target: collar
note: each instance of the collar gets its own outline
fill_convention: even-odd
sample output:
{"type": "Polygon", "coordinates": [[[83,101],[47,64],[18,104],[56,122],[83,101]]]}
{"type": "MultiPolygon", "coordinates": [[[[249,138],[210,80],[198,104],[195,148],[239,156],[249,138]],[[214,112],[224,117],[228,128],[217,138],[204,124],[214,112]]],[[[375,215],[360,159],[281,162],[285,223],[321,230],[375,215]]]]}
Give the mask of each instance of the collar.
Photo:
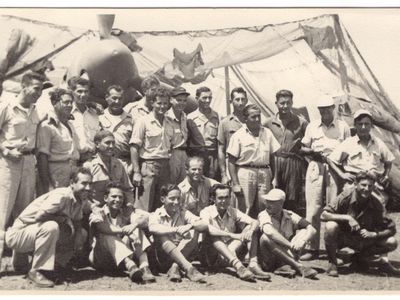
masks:
{"type": "MultiPolygon", "coordinates": [[[[272,124],[273,123],[281,127],[283,126],[283,124],[280,118],[279,117],[279,111],[278,114],[277,112],[272,120],[272,124]]],[[[288,123],[286,124],[289,124],[296,120],[296,116],[292,111],[289,117],[288,123]]]]}
{"type": "MultiPolygon", "coordinates": [[[[376,143],[375,138],[371,133],[370,135],[370,139],[368,143],[367,147],[372,144],[376,143]]],[[[361,141],[358,135],[357,134],[353,137],[356,139],[358,145],[359,144],[360,144],[361,141]]]]}
{"type": "MultiPolygon", "coordinates": [[[[246,133],[247,133],[253,137],[255,137],[257,136],[254,136],[250,130],[245,123],[244,125],[243,123],[243,127],[246,133]]],[[[260,126],[259,134],[258,137],[260,137],[263,131],[263,126],[260,126]]]]}
{"type": "Polygon", "coordinates": [[[318,126],[321,127],[325,126],[326,127],[329,129],[329,128],[334,127],[338,127],[338,126],[337,122],[338,123],[336,118],[334,118],[332,122],[327,126],[322,122],[322,119],[318,126]]]}
{"type": "MultiPolygon", "coordinates": [[[[99,165],[105,169],[107,170],[107,167],[99,155],[100,154],[96,154],[91,163],[94,165],[99,165]]],[[[115,158],[113,157],[111,157],[111,168],[113,168],[115,160],[115,158]]]]}
{"type": "MultiPolygon", "coordinates": [[[[179,186],[182,192],[186,192],[193,188],[190,183],[189,178],[187,175],[184,180],[179,184],[179,186]]],[[[206,177],[203,175],[201,178],[200,183],[198,184],[203,184],[205,181],[206,177]]]]}
{"type": "Polygon", "coordinates": [[[205,113],[200,112],[199,108],[197,108],[192,114],[193,118],[199,117],[203,116],[207,118],[217,118],[218,120],[218,115],[212,108],[209,115],[203,114],[205,113]]]}
{"type": "Polygon", "coordinates": [[[121,120],[125,120],[127,118],[131,118],[131,117],[128,113],[123,110],[122,109],[122,114],[118,115],[112,115],[109,110],[110,109],[106,109],[103,114],[104,117],[108,119],[109,116],[120,116],[121,118],[121,120]]]}
{"type": "MultiPolygon", "coordinates": [[[[109,208],[107,204],[105,204],[102,208],[103,211],[106,216],[107,216],[107,215],[111,217],[111,213],[109,208]]],[[[121,208],[118,213],[117,216],[118,217],[122,210],[122,208],[121,208]]]]}
{"type": "Polygon", "coordinates": [[[242,124],[242,123],[236,115],[232,113],[232,115],[231,113],[228,117],[230,121],[235,120],[240,123],[242,124]]]}
{"type": "MultiPolygon", "coordinates": [[[[351,198],[349,204],[351,206],[357,205],[357,192],[355,188],[351,195],[351,198]]],[[[371,194],[368,200],[367,204],[364,208],[363,210],[367,209],[365,208],[370,208],[375,209],[374,205],[374,201],[371,194]]]]}
{"type": "Polygon", "coordinates": [[[165,117],[169,117],[168,118],[177,122],[184,122],[186,121],[186,117],[185,112],[182,112],[181,116],[181,120],[179,121],[176,116],[172,108],[172,107],[165,113],[165,117]]]}
{"type": "Polygon", "coordinates": [[[136,106],[137,109],[142,109],[146,111],[146,112],[150,112],[152,110],[151,108],[149,109],[146,105],[146,97],[144,97],[140,100],[139,100],[137,105],[136,106]]]}
{"type": "Polygon", "coordinates": [[[70,197],[74,203],[78,203],[78,201],[75,196],[71,187],[70,186],[68,187],[69,191],[70,197]]]}
{"type": "Polygon", "coordinates": [[[73,103],[73,107],[71,111],[71,115],[77,113],[82,114],[82,115],[86,113],[95,114],[97,115],[96,109],[91,107],[86,106],[86,110],[82,113],[77,107],[75,103],[73,103]]]}
{"type": "Polygon", "coordinates": [[[159,212],[158,212],[161,218],[162,217],[166,217],[172,219],[177,215],[180,214],[181,210],[179,211],[174,215],[173,216],[169,215],[164,206],[164,205],[159,208],[159,212]]]}
{"type": "MultiPolygon", "coordinates": [[[[210,210],[210,215],[212,218],[216,218],[220,217],[220,216],[217,209],[215,204],[213,205],[212,205],[210,209],[211,211],[210,210]]],[[[222,218],[226,215],[229,215],[227,216],[232,217],[232,213],[231,212],[232,208],[233,207],[229,206],[226,211],[223,217],[222,218]]]]}

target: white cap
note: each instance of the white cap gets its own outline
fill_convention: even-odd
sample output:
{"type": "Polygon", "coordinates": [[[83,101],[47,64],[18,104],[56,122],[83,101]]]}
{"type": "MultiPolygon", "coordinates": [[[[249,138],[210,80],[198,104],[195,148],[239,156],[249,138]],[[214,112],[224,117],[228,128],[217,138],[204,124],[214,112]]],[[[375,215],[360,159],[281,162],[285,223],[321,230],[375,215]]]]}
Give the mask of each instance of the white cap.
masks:
{"type": "Polygon", "coordinates": [[[335,105],[335,103],[333,97],[326,95],[319,98],[318,99],[317,107],[320,108],[325,107],[329,107],[335,105]]]}
{"type": "Polygon", "coordinates": [[[279,189],[271,189],[267,194],[262,196],[263,199],[267,201],[284,201],[286,197],[285,192],[279,189]]]}
{"type": "Polygon", "coordinates": [[[356,119],[362,115],[367,115],[371,117],[372,119],[372,115],[371,112],[367,111],[369,110],[364,109],[360,109],[358,110],[354,113],[353,118],[356,119]]]}

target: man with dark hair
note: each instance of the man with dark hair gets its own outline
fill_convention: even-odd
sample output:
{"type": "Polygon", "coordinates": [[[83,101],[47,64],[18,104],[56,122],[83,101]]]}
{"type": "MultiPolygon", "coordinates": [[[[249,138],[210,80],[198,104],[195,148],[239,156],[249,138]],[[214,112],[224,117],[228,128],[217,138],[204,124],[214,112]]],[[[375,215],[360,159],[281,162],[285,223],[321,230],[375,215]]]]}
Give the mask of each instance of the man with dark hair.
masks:
{"type": "Polygon", "coordinates": [[[59,276],[67,265],[73,254],[81,249],[87,237],[87,232],[83,230],[81,225],[82,213],[82,207],[89,198],[91,194],[91,185],[92,177],[89,170],[84,168],[79,168],[71,174],[71,179],[69,187],[58,188],[37,198],[23,210],[23,212],[16,218],[12,227],[8,229],[5,235],[6,246],[20,253],[33,253],[32,266],[26,277],[38,287],[50,287],[54,286],[54,282],[49,279],[56,267],[60,267],[59,276]]]}
{"type": "Polygon", "coordinates": [[[96,269],[103,270],[115,269],[117,267],[125,267],[131,280],[135,282],[142,282],[146,283],[155,282],[155,278],[152,274],[150,270],[146,251],[149,249],[150,243],[141,229],[148,227],[148,213],[140,210],[135,210],[130,203],[126,203],[124,193],[124,187],[118,182],[110,182],[107,186],[104,196],[105,205],[100,208],[98,207],[94,208],[89,220],[95,236],[92,251],[88,257],[96,269]]]}
{"type": "Polygon", "coordinates": [[[152,101],[153,110],[148,114],[142,117],[138,120],[134,126],[130,141],[131,149],[131,159],[134,172],[132,182],[137,188],[143,186],[143,193],[135,202],[135,207],[147,211],[153,211],[160,206],[159,199],[159,195],[160,187],[169,181],[169,154],[171,150],[171,141],[173,134],[173,128],[169,122],[165,120],[165,114],[169,107],[170,103],[170,96],[168,91],[161,87],[156,90],[155,96],[152,101]]]}
{"type": "Polygon", "coordinates": [[[330,166],[338,175],[342,180],[342,185],[348,186],[353,184],[356,174],[361,171],[372,171],[377,178],[373,194],[385,207],[388,200],[388,194],[384,191],[389,183],[389,175],[394,157],[386,145],[377,137],[371,133],[372,127],[372,115],[368,110],[360,109],[354,113],[354,124],[356,131],[356,135],[347,139],[337,146],[329,156],[328,159],[330,166]]]}
{"type": "Polygon", "coordinates": [[[149,229],[155,238],[156,263],[161,272],[168,270],[168,276],[170,281],[178,282],[181,281],[180,269],[184,271],[189,280],[196,282],[200,282],[204,280],[204,276],[192,265],[188,259],[193,251],[195,250],[198,244],[198,240],[199,232],[207,230],[207,224],[197,216],[182,208],[181,203],[181,194],[179,189],[176,185],[168,184],[161,187],[160,196],[161,194],[161,201],[163,205],[150,215],[149,220],[149,229]]]}
{"type": "Polygon", "coordinates": [[[140,100],[136,102],[129,103],[125,105],[124,109],[132,118],[133,125],[141,117],[145,115],[149,114],[152,109],[152,103],[154,99],[156,90],[160,87],[160,83],[156,76],[151,75],[145,78],[144,78],[141,84],[142,94],[143,92],[144,97],[140,100]]]}
{"type": "Polygon", "coordinates": [[[235,268],[238,277],[243,280],[249,281],[253,281],[256,277],[260,279],[269,280],[270,278],[269,274],[263,272],[259,265],[257,255],[259,231],[258,221],[241,212],[230,205],[231,195],[231,190],[230,186],[222,184],[216,184],[211,188],[210,197],[214,204],[203,209],[200,213],[200,217],[209,224],[209,233],[202,245],[205,252],[207,263],[211,266],[215,265],[218,261],[218,256],[221,256],[223,260],[227,261],[229,265],[235,268]],[[249,256],[249,267],[246,269],[240,259],[248,250],[249,256]]]}
{"type": "Polygon", "coordinates": [[[194,156],[187,159],[185,164],[186,166],[186,177],[178,186],[181,191],[183,207],[188,210],[192,213],[198,216],[203,208],[209,205],[210,191],[213,185],[218,184],[218,182],[212,179],[204,176],[203,166],[204,168],[204,162],[203,158],[194,156]]]}
{"type": "Polygon", "coordinates": [[[21,85],[21,91],[17,96],[9,99],[2,97],[0,105],[0,172],[1,176],[0,191],[0,265],[3,252],[4,242],[2,236],[11,216],[17,217],[33,199],[35,191],[35,160],[34,153],[36,141],[37,128],[40,121],[37,112],[35,104],[39,97],[41,96],[44,78],[38,73],[28,72],[23,75],[21,85]]]}
{"type": "Polygon", "coordinates": [[[80,155],[79,164],[80,166],[86,161],[91,159],[94,153],[95,148],[93,139],[96,132],[100,129],[99,120],[96,109],[88,106],[88,102],[90,91],[90,84],[89,80],[79,77],[73,77],[68,80],[68,88],[72,91],[74,98],[74,104],[71,113],[73,117],[71,122],[77,134],[78,140],[78,150],[80,155]]]}
{"type": "Polygon", "coordinates": [[[276,95],[276,105],[278,110],[277,114],[266,121],[266,127],[270,129],[282,147],[275,153],[274,186],[285,191],[286,197],[285,208],[299,213],[300,206],[300,202],[304,201],[304,182],[306,167],[306,162],[301,151],[301,141],[304,136],[308,122],[301,117],[294,114],[292,110],[293,102],[293,93],[288,90],[279,90],[276,95]]]}
{"type": "Polygon", "coordinates": [[[231,103],[233,107],[233,113],[221,120],[218,129],[218,163],[220,168],[221,176],[221,182],[226,185],[229,181],[229,178],[227,170],[227,164],[226,160],[227,158],[226,151],[230,141],[231,136],[239,129],[242,127],[245,122],[243,111],[248,102],[247,95],[246,91],[241,87],[236,87],[231,92],[231,103]]]}
{"type": "Polygon", "coordinates": [[[115,152],[114,156],[123,162],[129,176],[132,176],[132,171],[129,141],[132,134],[133,125],[131,116],[123,110],[122,104],[123,104],[124,91],[122,87],[117,85],[112,85],[107,88],[106,101],[108,106],[103,115],[99,115],[100,128],[106,130],[110,131],[114,134],[115,142],[115,152]]]}
{"type": "Polygon", "coordinates": [[[199,131],[204,141],[203,156],[205,160],[204,169],[204,175],[210,178],[217,179],[218,163],[218,142],[217,138],[218,134],[219,118],[218,113],[211,108],[212,94],[211,90],[207,87],[201,87],[196,90],[196,98],[198,105],[198,109],[188,115],[188,123],[190,119],[199,131]]]}
{"type": "Polygon", "coordinates": [[[385,254],[395,250],[398,244],[394,237],[396,230],[394,222],[385,216],[383,206],[376,198],[372,197],[372,193],[376,177],[372,172],[361,171],[356,175],[355,182],[355,187],[346,189],[333,201],[326,206],[321,216],[321,220],[326,222],[325,239],[326,250],[328,255],[329,265],[327,272],[329,276],[338,277],[337,262],[337,250],[348,246],[357,252],[353,255],[353,266],[357,269],[367,269],[371,266],[377,265],[383,271],[391,274],[400,275],[400,271],[392,266],[385,254]]]}
{"type": "Polygon", "coordinates": [[[261,126],[261,112],[258,106],[253,104],[249,104],[244,108],[243,113],[245,124],[231,136],[227,151],[229,162],[229,171],[232,181],[232,188],[238,201],[237,208],[246,214],[255,217],[264,209],[264,205],[259,196],[264,195],[270,190],[273,176],[270,164],[272,160],[272,155],[281,147],[270,130],[261,126]]]}
{"type": "Polygon", "coordinates": [[[38,128],[37,151],[38,151],[37,160],[39,180],[39,184],[37,194],[41,195],[55,188],[68,186],[72,170],[76,167],[76,163],[79,158],[79,153],[77,147],[77,137],[70,119],[73,101],[73,96],[71,91],[59,88],[57,88],[50,93],[50,99],[54,109],[54,114],[49,114],[47,119],[40,123],[38,128]]]}

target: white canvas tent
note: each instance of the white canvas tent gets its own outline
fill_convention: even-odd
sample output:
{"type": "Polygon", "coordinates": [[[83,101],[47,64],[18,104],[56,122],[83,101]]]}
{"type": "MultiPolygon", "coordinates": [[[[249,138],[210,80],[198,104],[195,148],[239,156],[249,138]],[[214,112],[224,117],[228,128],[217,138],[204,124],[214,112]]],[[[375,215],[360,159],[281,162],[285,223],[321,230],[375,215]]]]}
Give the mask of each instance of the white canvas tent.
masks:
{"type": "MultiPolygon", "coordinates": [[[[177,32],[168,31],[158,32],[132,32],[143,51],[132,53],[141,76],[157,73],[169,83],[179,82],[194,95],[196,89],[202,85],[209,86],[213,92],[213,107],[222,116],[227,115],[226,87],[242,86],[249,92],[250,100],[258,104],[267,117],[276,112],[275,93],[281,89],[288,89],[294,92],[294,107],[305,107],[309,118],[313,120],[319,117],[316,104],[322,95],[329,95],[336,98],[340,117],[352,122],[351,116],[357,108],[364,107],[372,111],[379,127],[375,127],[374,132],[389,145],[396,158],[392,174],[393,186],[400,191],[400,136],[400,112],[389,98],[368,66],[337,15],[324,15],[315,18],[285,23],[255,27],[222,29],[203,31],[177,32]]],[[[54,66],[54,71],[48,72],[48,76],[55,84],[59,83],[72,61],[91,41],[100,39],[96,32],[82,30],[8,16],[1,16],[0,21],[2,28],[0,35],[4,47],[12,29],[20,28],[35,39],[28,53],[19,58],[18,64],[7,70],[6,74],[17,74],[26,66],[31,66],[45,58],[51,60],[54,66]]],[[[15,89],[17,86],[5,81],[5,89],[15,89]]],[[[129,32],[131,28],[121,28],[129,32]]]]}

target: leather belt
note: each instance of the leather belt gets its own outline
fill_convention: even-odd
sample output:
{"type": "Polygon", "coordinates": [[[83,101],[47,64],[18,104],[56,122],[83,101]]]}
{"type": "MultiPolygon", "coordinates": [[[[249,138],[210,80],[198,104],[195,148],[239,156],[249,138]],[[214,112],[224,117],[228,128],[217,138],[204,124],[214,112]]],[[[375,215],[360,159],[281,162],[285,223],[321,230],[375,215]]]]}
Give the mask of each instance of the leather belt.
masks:
{"type": "Polygon", "coordinates": [[[247,164],[245,165],[238,165],[238,167],[251,168],[262,169],[266,169],[270,168],[270,166],[266,164],[267,165],[257,165],[247,164]]]}
{"type": "Polygon", "coordinates": [[[24,150],[20,151],[22,155],[34,155],[35,154],[35,150],[33,149],[31,150],[24,150]]]}

